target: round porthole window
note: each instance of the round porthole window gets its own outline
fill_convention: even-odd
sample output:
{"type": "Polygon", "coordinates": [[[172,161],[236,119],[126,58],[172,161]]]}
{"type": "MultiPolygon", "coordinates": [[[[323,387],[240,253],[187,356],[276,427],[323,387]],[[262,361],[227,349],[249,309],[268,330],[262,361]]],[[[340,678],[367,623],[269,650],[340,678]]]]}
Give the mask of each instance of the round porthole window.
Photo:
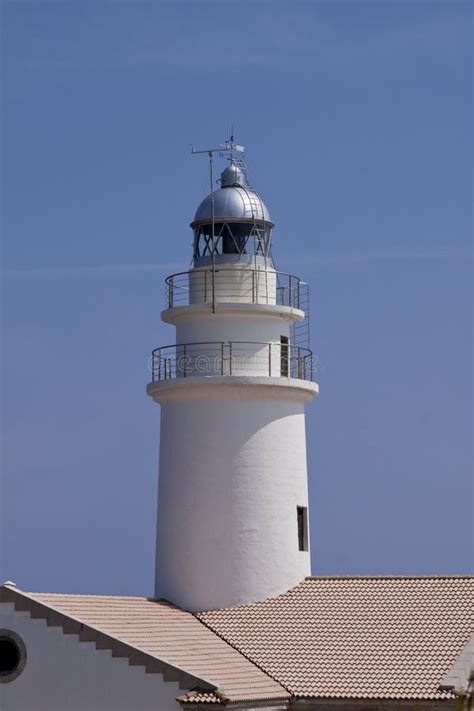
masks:
{"type": "Polygon", "coordinates": [[[18,634],[10,630],[0,629],[0,683],[7,683],[12,681],[18,677],[24,669],[26,662],[26,648],[24,642],[18,634]]]}

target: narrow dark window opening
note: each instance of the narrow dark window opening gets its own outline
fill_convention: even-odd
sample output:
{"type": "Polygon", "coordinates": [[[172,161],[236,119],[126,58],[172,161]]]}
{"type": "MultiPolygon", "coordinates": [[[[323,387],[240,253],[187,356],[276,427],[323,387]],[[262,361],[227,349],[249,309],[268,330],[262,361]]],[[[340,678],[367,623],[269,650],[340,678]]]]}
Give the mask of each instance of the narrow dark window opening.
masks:
{"type": "Polygon", "coordinates": [[[280,371],[282,377],[288,377],[289,373],[289,339],[285,336],[280,336],[280,371]]]}
{"type": "Polygon", "coordinates": [[[297,516],[298,538],[298,546],[300,551],[308,551],[308,534],[307,511],[307,507],[297,506],[297,516]]]}

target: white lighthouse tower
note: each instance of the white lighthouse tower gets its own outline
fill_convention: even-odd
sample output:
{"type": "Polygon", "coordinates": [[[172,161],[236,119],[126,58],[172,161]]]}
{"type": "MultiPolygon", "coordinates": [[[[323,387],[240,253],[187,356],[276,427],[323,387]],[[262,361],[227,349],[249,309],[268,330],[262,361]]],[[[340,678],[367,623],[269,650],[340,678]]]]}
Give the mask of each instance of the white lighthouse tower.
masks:
{"type": "Polygon", "coordinates": [[[271,256],[272,221],[264,202],[249,184],[240,146],[231,140],[222,147],[208,150],[211,168],[211,194],[202,201],[191,224],[194,234],[193,269],[167,278],[168,303],[161,318],[176,327],[175,345],[156,348],[152,357],[152,380],[147,387],[148,394],[161,406],[161,426],[155,594],[189,610],[207,610],[258,601],[285,591],[310,573],[305,417],[305,406],[319,391],[313,379],[312,353],[297,335],[307,332],[301,325],[306,323],[307,285],[294,276],[277,272],[271,256]],[[229,164],[221,174],[220,189],[213,191],[212,156],[215,149],[226,155],[229,164]]]}

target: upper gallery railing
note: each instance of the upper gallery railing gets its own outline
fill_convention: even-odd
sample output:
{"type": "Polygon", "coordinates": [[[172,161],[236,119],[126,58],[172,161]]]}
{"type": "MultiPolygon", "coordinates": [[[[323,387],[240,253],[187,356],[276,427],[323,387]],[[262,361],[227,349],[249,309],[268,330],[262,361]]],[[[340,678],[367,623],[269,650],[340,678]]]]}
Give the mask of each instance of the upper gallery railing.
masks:
{"type": "Polygon", "coordinates": [[[279,305],[302,309],[308,301],[308,285],[297,277],[269,269],[259,269],[224,267],[209,268],[204,267],[172,275],[166,278],[167,308],[204,303],[245,303],[279,305]]]}
{"type": "Polygon", "coordinates": [[[205,376],[261,376],[294,378],[309,381],[313,380],[313,353],[308,349],[286,343],[274,342],[257,342],[223,341],[221,342],[204,342],[173,345],[157,348],[152,353],[151,359],[152,381],[205,376]]]}

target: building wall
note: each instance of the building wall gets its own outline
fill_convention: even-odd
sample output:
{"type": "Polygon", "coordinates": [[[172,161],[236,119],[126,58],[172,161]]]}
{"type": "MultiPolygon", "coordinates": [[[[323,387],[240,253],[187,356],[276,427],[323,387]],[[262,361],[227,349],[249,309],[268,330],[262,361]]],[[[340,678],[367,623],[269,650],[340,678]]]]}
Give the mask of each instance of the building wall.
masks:
{"type": "Polygon", "coordinates": [[[143,666],[129,666],[127,659],[111,657],[111,650],[97,650],[93,642],[80,642],[76,635],[66,635],[59,627],[47,627],[45,619],[31,619],[29,612],[16,612],[13,603],[0,603],[0,628],[13,630],[23,639],[27,650],[27,661],[23,672],[13,682],[0,684],[0,707],[2,711],[176,711],[181,708],[175,697],[183,693],[176,682],[164,682],[162,674],[146,674],[143,666]]]}
{"type": "Polygon", "coordinates": [[[266,311],[259,315],[258,307],[254,307],[255,311],[249,314],[241,314],[237,312],[227,311],[217,312],[211,316],[207,313],[190,312],[176,320],[176,343],[184,343],[210,341],[279,342],[282,335],[289,338],[292,319],[270,314],[266,311]]]}
{"type": "Polygon", "coordinates": [[[191,393],[162,403],[157,544],[157,595],[190,610],[205,610],[257,601],[286,591],[310,573],[310,551],[299,551],[298,544],[297,506],[308,507],[304,401],[288,399],[291,391],[279,386],[268,388],[270,397],[266,398],[258,390],[237,388],[225,395],[219,395],[219,387],[210,387],[196,397],[191,393]]]}

